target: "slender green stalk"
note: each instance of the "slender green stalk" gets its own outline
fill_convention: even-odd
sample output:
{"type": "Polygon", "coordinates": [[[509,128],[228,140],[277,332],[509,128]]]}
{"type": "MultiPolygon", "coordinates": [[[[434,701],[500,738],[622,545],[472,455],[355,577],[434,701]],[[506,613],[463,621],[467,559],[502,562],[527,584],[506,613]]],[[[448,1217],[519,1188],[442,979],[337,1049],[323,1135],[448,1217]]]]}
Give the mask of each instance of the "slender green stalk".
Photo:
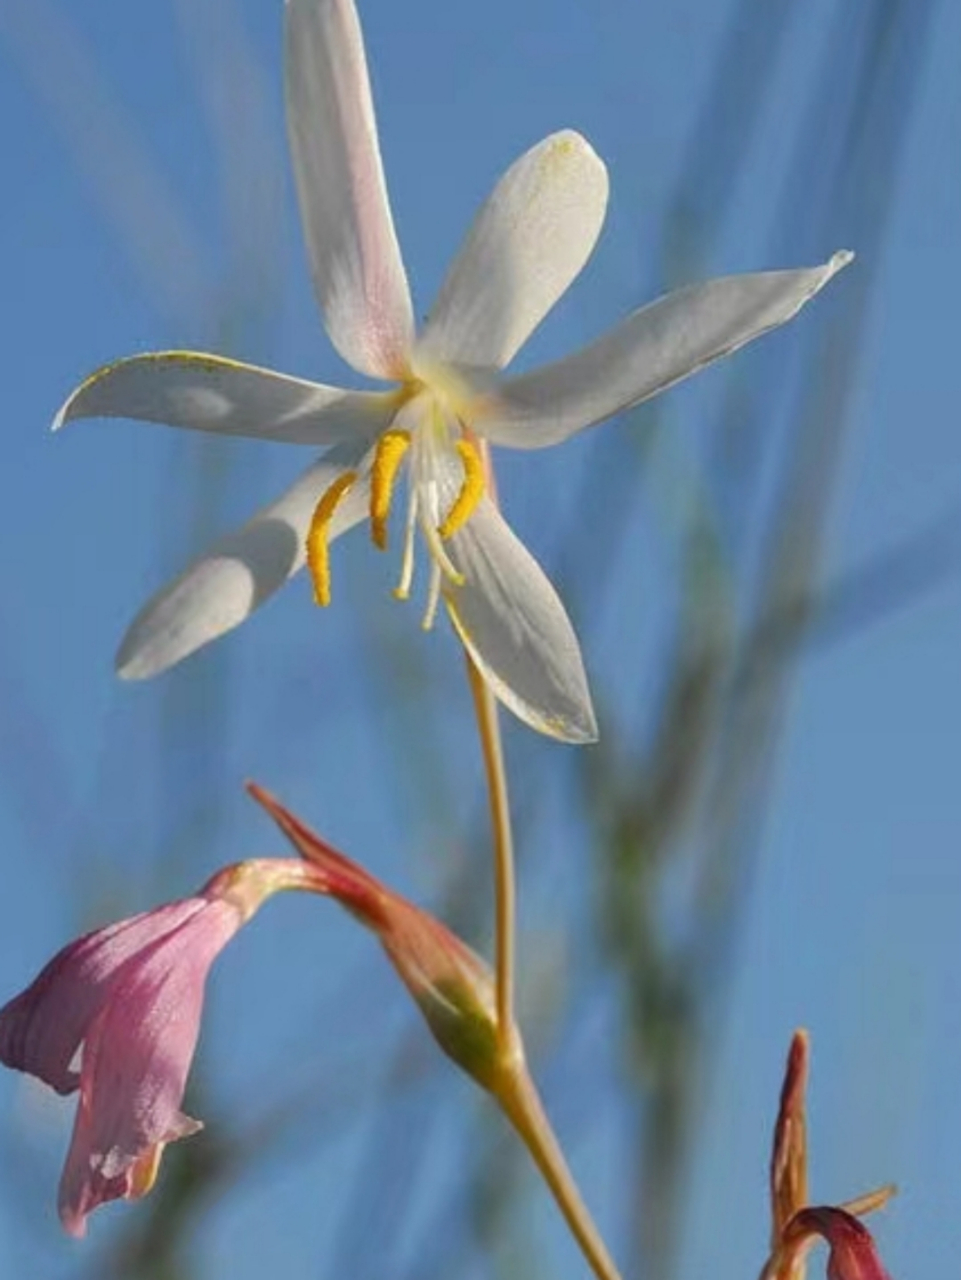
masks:
{"type": "Polygon", "coordinates": [[[502,1108],[526,1147],[551,1192],[584,1256],[598,1280],[620,1280],[620,1275],[581,1196],[522,1057],[518,1052],[513,1069],[506,1072],[495,1091],[502,1108]]]}
{"type": "MultiPolygon", "coordinates": [[[[513,844],[506,773],[496,700],[471,657],[465,654],[485,768],[494,843],[496,1027],[498,1064],[488,1085],[537,1166],[571,1232],[598,1280],[621,1279],[579,1191],[526,1066],[521,1037],[513,1017],[514,1000],[516,895],[513,844]]],[[[491,500],[497,503],[495,478],[487,442],[477,441],[485,469],[485,486],[491,500]]]]}
{"type": "Polygon", "coordinates": [[[495,988],[498,1049],[504,1054],[510,1046],[514,1023],[515,915],[515,880],[513,846],[507,782],[497,706],[493,696],[470,656],[465,654],[485,768],[491,816],[494,852],[495,918],[495,988]]]}
{"type": "MultiPolygon", "coordinates": [[[[505,1059],[513,1049],[515,1032],[514,1014],[516,907],[515,865],[507,779],[497,702],[469,654],[465,655],[484,762],[491,817],[494,852],[495,926],[495,988],[498,1051],[505,1059]]],[[[498,506],[496,479],[489,446],[485,440],[475,440],[483,466],[486,492],[494,505],[498,506]]]]}

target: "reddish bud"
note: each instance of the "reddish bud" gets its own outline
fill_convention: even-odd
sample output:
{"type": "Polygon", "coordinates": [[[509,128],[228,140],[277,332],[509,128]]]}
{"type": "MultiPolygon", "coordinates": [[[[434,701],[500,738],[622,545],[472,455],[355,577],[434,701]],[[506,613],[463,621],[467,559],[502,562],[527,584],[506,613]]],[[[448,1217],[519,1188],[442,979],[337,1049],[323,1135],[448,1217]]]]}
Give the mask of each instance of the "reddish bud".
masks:
{"type": "Polygon", "coordinates": [[[491,1088],[499,1067],[493,980],[485,962],[439,921],[384,885],[367,871],[331,847],[263,788],[248,782],[248,791],[268,812],[313,871],[313,890],[328,894],[377,935],[394,968],[419,1007],[438,1045],[454,1062],[486,1088],[491,1088]]]}
{"type": "Polygon", "coordinates": [[[808,1202],[807,1148],[805,1102],[809,1057],[809,1040],[806,1032],[799,1031],[793,1036],[788,1056],[775,1129],[770,1174],[772,1225],[771,1254],[762,1271],[760,1280],[804,1280],[806,1256],[812,1242],[820,1234],[829,1243],[828,1280],[890,1280],[880,1262],[869,1232],[854,1217],[883,1206],[895,1191],[887,1186],[839,1207],[809,1207],[808,1202]]]}

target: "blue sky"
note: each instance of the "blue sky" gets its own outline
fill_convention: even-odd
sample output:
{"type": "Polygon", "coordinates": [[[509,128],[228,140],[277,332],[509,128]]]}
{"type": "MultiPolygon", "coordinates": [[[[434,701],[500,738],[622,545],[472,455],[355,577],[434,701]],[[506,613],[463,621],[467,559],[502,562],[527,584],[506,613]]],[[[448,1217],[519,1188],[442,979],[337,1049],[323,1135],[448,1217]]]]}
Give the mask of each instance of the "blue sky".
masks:
{"type": "MultiPolygon", "coordinates": [[[[8,449],[0,513],[6,584],[0,630],[6,729],[0,732],[0,827],[8,870],[0,907],[0,985],[12,994],[82,921],[193,888],[220,860],[275,851],[238,785],[249,774],[275,786],[346,850],[417,893],[442,877],[443,818],[387,798],[383,764],[373,767],[386,688],[370,686],[362,621],[390,608],[386,572],[357,538],[335,558],[335,609],[318,616],[301,582],[214,653],[148,686],[119,686],[111,656],[136,606],[203,541],[189,519],[199,455],[191,442],[157,428],[115,422],[78,425],[54,440],[46,428],[63,395],[99,362],[136,351],[204,343],[327,382],[348,378],[314,312],[283,139],[280,0],[235,4],[251,67],[217,134],[205,104],[217,103],[226,3],[82,6],[9,0],[0,19],[0,147],[5,177],[0,219],[0,349],[8,449]],[[168,801],[173,785],[188,812],[203,786],[217,787],[222,823],[200,865],[167,865],[160,854],[179,822],[168,801]],[[195,742],[174,736],[163,766],[152,735],[187,686],[225,692],[227,714],[195,742]],[[240,221],[224,215],[223,148],[246,195],[240,221]]],[[[961,1019],[961,838],[961,589],[956,578],[865,632],[813,651],[799,669],[745,921],[685,1237],[683,1274],[756,1275],[765,1243],[763,1176],[783,1053],[795,1024],[812,1029],[814,1188],[818,1199],[839,1200],[891,1179],[903,1189],[878,1231],[892,1275],[935,1280],[958,1255],[961,1019]]],[[[609,165],[613,192],[605,233],[584,275],[530,343],[525,362],[571,350],[659,289],[660,218],[683,164],[733,4],[490,0],[484,4],[361,2],[388,182],[419,315],[424,313],[475,207],[510,160],[546,133],[567,125],[583,131],[609,165]]],[[[961,9],[937,5],[871,300],[827,550],[828,569],[852,567],[951,510],[957,539],[961,457],[955,301],[961,276],[961,95],[954,53],[961,45],[961,9]]],[[[367,976],[369,951],[331,911],[319,930],[299,904],[278,904],[225,963],[208,1029],[210,1074],[236,1104],[354,965],[367,976]],[[284,978],[317,970],[316,991],[284,978]]],[[[802,208],[786,213],[776,198],[827,39],[845,42],[829,0],[792,6],[787,37],[727,216],[701,266],[709,274],[818,261],[846,243],[809,244],[802,208]]],[[[338,1162],[357,1159],[347,1138],[333,1160],[275,1161],[215,1209],[197,1244],[212,1274],[259,1275],[268,1262],[297,1275],[330,1244],[318,1205],[338,1203],[338,1162]]],[[[678,472],[670,440],[637,502],[638,552],[612,549],[625,586],[585,657],[596,682],[614,702],[661,640],[656,541],[672,506],[657,490],[678,472]]],[[[72,1274],[92,1252],[59,1242],[52,1205],[62,1130],[32,1134],[39,1104],[4,1076],[0,1106],[31,1159],[31,1219],[0,1207],[0,1267],[31,1258],[43,1273],[72,1274]]],[[[555,509],[573,492],[586,449],[579,443],[546,457],[500,461],[508,512],[549,568],[555,509]]],[[[204,458],[226,478],[199,523],[215,530],[272,497],[299,464],[286,450],[240,444],[204,458]]],[[[529,897],[528,963],[584,885],[547,818],[528,853],[552,869],[529,897]]],[[[618,1201],[615,1109],[603,1112],[572,1152],[587,1197],[616,1239],[630,1210],[618,1201]]],[[[427,640],[423,659],[449,702],[444,731],[466,756],[447,765],[459,796],[473,784],[468,715],[448,635],[427,640]]],[[[680,457],[703,450],[722,376],[711,374],[667,403],[680,457]]],[[[821,299],[774,344],[816,336],[821,299]]],[[[456,1081],[445,1096],[444,1133],[469,1095],[456,1081]]],[[[538,767],[563,771],[563,750],[535,743],[538,767]]],[[[571,1275],[581,1264],[555,1237],[549,1257],[571,1275]]],[[[385,1034],[406,1013],[386,997],[385,1034]]]]}

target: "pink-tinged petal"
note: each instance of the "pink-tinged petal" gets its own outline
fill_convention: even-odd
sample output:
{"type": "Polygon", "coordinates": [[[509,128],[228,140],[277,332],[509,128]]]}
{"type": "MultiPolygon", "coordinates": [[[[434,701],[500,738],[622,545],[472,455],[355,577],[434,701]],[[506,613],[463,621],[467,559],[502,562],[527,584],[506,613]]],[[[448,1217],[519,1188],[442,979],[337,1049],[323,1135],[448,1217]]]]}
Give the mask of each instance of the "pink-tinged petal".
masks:
{"type": "Polygon", "coordinates": [[[78,1048],[105,1002],[109,1000],[126,964],[141,951],[181,928],[205,906],[202,898],[191,898],[172,903],[88,934],[64,947],[45,967],[29,987],[0,1010],[0,1060],[9,1067],[32,1074],[63,1094],[77,1089],[80,1076],[70,1067],[78,1048]]]}
{"type": "Polygon", "coordinates": [[[271,895],[286,889],[315,889],[316,876],[302,859],[254,859],[223,868],[195,895],[91,933],[63,949],[25,992],[0,1012],[0,1056],[7,1064],[35,1074],[66,1093],[80,1087],[73,1134],[61,1181],[59,1203],[64,1228],[72,1235],[84,1235],[88,1213],[110,1199],[139,1197],[151,1190],[165,1145],[202,1127],[181,1111],[181,1102],[197,1040],[207,972],[220,950],[271,895]]]}
{"type": "Polygon", "coordinates": [[[741,346],[791,319],[853,256],[846,251],[835,254],[827,263],[813,268],[728,276],[680,289],[635,312],[597,341],[560,361],[509,380],[477,405],[470,425],[494,444],[523,449],[544,448],[664,391],[709,364],[738,350],[741,346]]]}
{"type": "MultiPolygon", "coordinates": [[[[223,538],[148,601],[129,627],[116,657],[117,672],[123,679],[142,679],[157,675],[243,622],[305,564],[305,540],[318,499],[338,476],[359,466],[367,447],[365,443],[335,447],[304,473],[278,500],[263,508],[241,528],[223,538]]],[[[329,528],[329,542],[365,518],[369,494],[368,477],[364,474],[341,501],[329,528]]]]}
{"type": "Polygon", "coordinates": [[[322,448],[359,436],[371,438],[386,427],[394,411],[393,396],[381,393],[347,391],[302,380],[215,355],[186,351],[169,351],[143,354],[116,361],[93,372],[68,398],[53,421],[54,431],[76,418],[113,417],[136,419],[206,432],[307,445],[322,448]]]}
{"type": "Polygon", "coordinates": [[[353,367],[377,378],[400,378],[404,374],[413,339],[413,316],[408,286],[387,197],[361,31],[352,0],[286,0],[286,91],[288,130],[303,223],[315,287],[332,343],[353,367]]]}
{"type": "Polygon", "coordinates": [[[244,915],[230,902],[207,899],[182,925],[145,947],[122,967],[108,999],[88,1029],[84,1042],[78,1107],[73,1135],[60,1186],[59,1207],[64,1228],[75,1236],[84,1234],[87,1214],[110,1199],[139,1197],[151,1188],[163,1146],[201,1127],[179,1110],[197,1041],[207,975],[212,962],[242,924],[244,915]]]}
{"type": "Polygon", "coordinates": [[[827,1241],[829,1248],[827,1272],[828,1280],[891,1280],[880,1259],[870,1233],[857,1219],[839,1208],[823,1206],[804,1209],[794,1217],[785,1232],[785,1243],[788,1248],[809,1240],[815,1235],[820,1235],[827,1241]]]}
{"type": "Polygon", "coordinates": [[[446,278],[417,348],[418,355],[452,364],[501,367],[507,364],[582,269],[601,231],[607,203],[608,181],[605,166],[584,138],[569,129],[550,136],[525,153],[505,173],[478,214],[446,278]]]}
{"type": "Polygon", "coordinates": [[[491,973],[484,961],[439,921],[384,885],[353,861],[336,851],[260,786],[248,782],[248,792],[264,807],[315,873],[314,891],[328,894],[377,935],[395,969],[419,1007],[439,1046],[453,1061],[485,1087],[489,1088],[498,1064],[495,1006],[491,973]]]}
{"type": "Polygon", "coordinates": [[[806,1122],[805,1117],[805,1097],[809,1060],[809,1039],[806,1032],[799,1030],[793,1036],[787,1060],[775,1131],[770,1172],[772,1208],[772,1246],[776,1247],[786,1225],[795,1214],[808,1203],[806,1122]]]}

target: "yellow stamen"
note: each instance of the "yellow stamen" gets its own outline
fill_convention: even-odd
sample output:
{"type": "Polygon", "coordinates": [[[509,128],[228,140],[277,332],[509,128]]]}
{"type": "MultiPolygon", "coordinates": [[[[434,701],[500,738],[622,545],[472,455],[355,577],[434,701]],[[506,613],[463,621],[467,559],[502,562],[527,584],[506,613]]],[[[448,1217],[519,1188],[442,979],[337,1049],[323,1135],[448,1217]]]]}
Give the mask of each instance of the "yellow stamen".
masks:
{"type": "Polygon", "coordinates": [[[464,479],[459,493],[438,530],[441,539],[448,539],[465,524],[474,512],[484,492],[484,467],[476,445],[468,438],[461,438],[456,441],[456,449],[461,459],[464,471],[464,479]]]}
{"type": "Polygon", "coordinates": [[[139,1199],[146,1195],[152,1188],[155,1183],[164,1149],[166,1143],[159,1142],[136,1160],[130,1168],[128,1199],[139,1199]]]}
{"type": "Polygon", "coordinates": [[[356,471],[347,471],[338,476],[323,493],[315,508],[306,541],[307,564],[313,582],[315,603],[321,607],[329,605],[331,598],[331,580],[329,560],[329,527],[339,503],[354,484],[357,478],[356,471]]]}
{"type": "Polygon", "coordinates": [[[400,429],[392,429],[383,433],[379,439],[372,468],[371,481],[370,514],[372,540],[379,549],[385,550],[387,546],[387,525],[394,486],[399,467],[411,443],[410,432],[400,429]]]}

